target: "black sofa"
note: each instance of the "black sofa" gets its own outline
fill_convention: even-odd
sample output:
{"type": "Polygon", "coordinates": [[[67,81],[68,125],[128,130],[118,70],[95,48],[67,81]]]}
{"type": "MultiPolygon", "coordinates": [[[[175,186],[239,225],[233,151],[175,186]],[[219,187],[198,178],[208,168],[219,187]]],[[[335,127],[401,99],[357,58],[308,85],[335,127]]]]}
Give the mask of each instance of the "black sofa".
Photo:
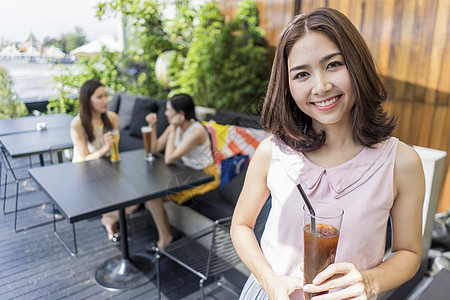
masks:
{"type": "Polygon", "coordinates": [[[117,113],[119,117],[119,128],[120,132],[119,151],[127,151],[142,148],[144,147],[140,128],[147,125],[145,120],[145,116],[150,113],[156,113],[158,118],[157,129],[157,136],[160,136],[168,125],[167,119],[165,115],[166,104],[166,100],[152,98],[132,95],[124,93],[118,93],[108,102],[108,110],[117,113]]]}

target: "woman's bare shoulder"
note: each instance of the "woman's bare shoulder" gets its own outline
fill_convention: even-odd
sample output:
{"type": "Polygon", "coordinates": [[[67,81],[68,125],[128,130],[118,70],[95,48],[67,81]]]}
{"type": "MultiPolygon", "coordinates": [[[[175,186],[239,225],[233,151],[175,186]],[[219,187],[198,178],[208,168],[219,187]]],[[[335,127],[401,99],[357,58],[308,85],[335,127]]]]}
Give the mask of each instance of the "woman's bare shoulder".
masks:
{"type": "Polygon", "coordinates": [[[265,161],[270,162],[272,154],[272,150],[273,136],[269,136],[264,139],[258,146],[253,157],[254,160],[255,156],[263,161],[265,161]]]}
{"type": "Polygon", "coordinates": [[[73,129],[82,129],[82,125],[81,120],[79,116],[77,116],[73,119],[72,120],[70,124],[70,127],[73,129]]]}
{"type": "Polygon", "coordinates": [[[418,154],[412,147],[408,145],[403,142],[399,141],[397,149],[396,162],[396,171],[405,174],[416,171],[421,170],[422,168],[421,160],[418,154]]]}

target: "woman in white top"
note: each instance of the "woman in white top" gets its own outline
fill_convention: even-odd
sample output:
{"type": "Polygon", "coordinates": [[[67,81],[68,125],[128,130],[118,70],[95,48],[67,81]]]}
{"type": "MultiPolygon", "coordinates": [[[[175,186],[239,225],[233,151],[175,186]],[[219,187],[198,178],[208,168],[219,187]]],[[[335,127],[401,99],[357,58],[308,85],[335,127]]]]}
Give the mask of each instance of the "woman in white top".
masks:
{"type": "MultiPolygon", "coordinates": [[[[95,159],[105,156],[110,156],[111,146],[113,142],[113,138],[109,132],[118,128],[118,116],[113,112],[107,111],[108,98],[104,87],[98,80],[89,80],[84,83],[81,88],[79,97],[80,107],[79,115],[76,116],[71,123],[71,137],[74,147],[73,162],[78,162],[95,159]]],[[[118,228],[118,210],[102,215],[102,223],[107,231],[109,240],[116,242],[120,239],[118,228]]],[[[133,206],[126,209],[127,212],[134,210],[137,206],[133,206]]]]}
{"type": "MultiPolygon", "coordinates": [[[[152,113],[146,116],[146,120],[153,128],[151,138],[152,153],[156,153],[165,150],[164,157],[166,164],[176,163],[179,159],[187,166],[197,170],[201,170],[214,176],[213,181],[185,191],[169,195],[171,200],[180,204],[185,202],[194,196],[205,193],[218,187],[220,183],[219,172],[217,167],[214,162],[210,138],[206,128],[200,122],[196,120],[195,113],[195,106],[191,96],[184,94],[177,94],[167,101],[165,114],[170,124],[159,138],[156,137],[157,114],[152,113]]],[[[148,201],[146,204],[150,211],[155,222],[158,231],[159,239],[157,243],[157,247],[164,248],[172,242],[173,238],[166,212],[163,205],[164,201],[170,199],[167,197],[148,201]]]]}

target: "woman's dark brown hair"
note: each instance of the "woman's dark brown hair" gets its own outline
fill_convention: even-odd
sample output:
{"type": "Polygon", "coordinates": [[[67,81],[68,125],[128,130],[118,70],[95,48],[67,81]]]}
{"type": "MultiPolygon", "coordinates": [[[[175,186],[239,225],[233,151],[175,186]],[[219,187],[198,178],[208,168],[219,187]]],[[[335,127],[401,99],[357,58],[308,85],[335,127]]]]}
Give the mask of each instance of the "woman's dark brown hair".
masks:
{"type": "Polygon", "coordinates": [[[172,106],[177,113],[181,111],[183,111],[185,115],[185,119],[188,120],[192,119],[197,120],[195,113],[195,106],[192,97],[189,95],[181,93],[182,94],[177,94],[171,97],[169,100],[172,106]]]}
{"type": "MultiPolygon", "coordinates": [[[[92,108],[90,98],[99,87],[104,86],[102,83],[97,80],[89,80],[84,83],[80,89],[79,102],[80,100],[80,111],[79,113],[81,121],[89,142],[92,142],[94,139],[93,127],[92,122],[92,108]]],[[[112,124],[108,117],[106,113],[102,113],[101,118],[103,122],[104,128],[104,134],[112,129],[112,124]]]]}
{"type": "Polygon", "coordinates": [[[298,108],[289,90],[288,70],[287,63],[288,57],[295,43],[309,32],[319,32],[326,35],[340,49],[350,75],[356,99],[352,112],[352,125],[355,139],[365,146],[371,146],[389,137],[395,127],[395,118],[389,118],[382,108],[382,104],[386,99],[386,92],[376,70],[373,58],[363,38],[348,18],[338,11],[330,8],[318,8],[307,13],[299,14],[292,19],[283,30],[276,52],[270,80],[261,113],[261,123],[264,129],[293,149],[309,152],[319,149],[325,142],[326,133],[313,131],[311,118],[298,108]]]}

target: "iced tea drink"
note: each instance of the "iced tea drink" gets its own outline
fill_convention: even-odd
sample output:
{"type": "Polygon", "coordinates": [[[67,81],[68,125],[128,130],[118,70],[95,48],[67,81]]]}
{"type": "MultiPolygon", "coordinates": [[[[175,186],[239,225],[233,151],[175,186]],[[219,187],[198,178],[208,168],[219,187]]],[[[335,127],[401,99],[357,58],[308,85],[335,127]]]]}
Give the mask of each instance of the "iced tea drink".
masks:
{"type": "MultiPolygon", "coordinates": [[[[305,206],[304,209],[304,225],[303,229],[304,239],[304,284],[311,284],[314,278],[329,265],[334,263],[335,259],[343,213],[343,209],[330,205],[317,203],[313,205],[315,212],[315,216],[312,215],[305,206]]],[[[304,292],[304,298],[308,300],[315,296],[328,293],[329,292],[317,293],[308,293],[304,292]]]]}
{"type": "Polygon", "coordinates": [[[117,130],[113,130],[110,132],[114,140],[113,144],[111,146],[111,156],[110,158],[111,162],[116,162],[120,161],[119,148],[119,141],[120,137],[119,130],[115,129],[117,130]]]}

